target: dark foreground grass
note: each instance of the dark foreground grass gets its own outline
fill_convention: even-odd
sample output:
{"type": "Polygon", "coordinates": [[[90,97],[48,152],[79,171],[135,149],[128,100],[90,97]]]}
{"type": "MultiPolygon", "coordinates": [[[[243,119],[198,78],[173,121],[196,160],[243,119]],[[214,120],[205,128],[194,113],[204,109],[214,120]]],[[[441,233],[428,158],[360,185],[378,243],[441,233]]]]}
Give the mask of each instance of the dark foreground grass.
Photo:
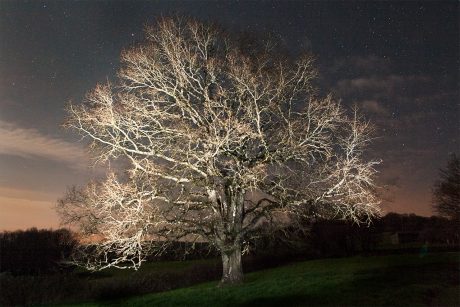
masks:
{"type": "Polygon", "coordinates": [[[115,301],[83,304],[85,306],[99,306],[103,305],[122,306],[314,306],[334,305],[339,306],[460,306],[459,265],[460,253],[439,253],[422,256],[416,255],[400,255],[369,257],[359,257],[308,261],[268,270],[247,274],[244,284],[225,288],[217,288],[217,282],[210,282],[191,287],[115,301]]]}

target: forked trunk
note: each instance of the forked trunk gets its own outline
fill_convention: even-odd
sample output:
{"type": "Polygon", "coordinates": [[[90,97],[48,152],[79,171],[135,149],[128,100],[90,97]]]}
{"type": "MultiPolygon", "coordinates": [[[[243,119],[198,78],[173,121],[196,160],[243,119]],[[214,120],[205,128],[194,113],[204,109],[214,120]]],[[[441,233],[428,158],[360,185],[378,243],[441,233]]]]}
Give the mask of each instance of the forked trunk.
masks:
{"type": "Polygon", "coordinates": [[[219,285],[222,286],[236,284],[243,282],[243,274],[241,256],[241,245],[236,245],[232,249],[228,249],[222,252],[223,273],[222,278],[219,285]]]}

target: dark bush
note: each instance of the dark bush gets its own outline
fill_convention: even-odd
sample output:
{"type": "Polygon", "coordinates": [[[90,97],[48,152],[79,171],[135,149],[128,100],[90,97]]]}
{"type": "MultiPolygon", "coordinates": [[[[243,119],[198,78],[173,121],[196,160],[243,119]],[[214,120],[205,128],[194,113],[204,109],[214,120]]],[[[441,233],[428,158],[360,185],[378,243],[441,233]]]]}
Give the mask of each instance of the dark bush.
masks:
{"type": "Polygon", "coordinates": [[[348,256],[363,252],[368,252],[374,250],[377,244],[378,235],[376,234],[380,232],[381,226],[379,220],[374,221],[374,223],[368,226],[364,225],[359,226],[350,222],[338,220],[319,220],[312,226],[311,233],[312,246],[319,251],[321,256],[348,256]]]}
{"type": "Polygon", "coordinates": [[[55,302],[65,302],[73,299],[85,299],[88,293],[87,286],[84,281],[77,278],[72,274],[67,274],[29,275],[21,275],[15,276],[8,273],[2,273],[0,276],[0,306],[22,306],[43,304],[47,304],[55,302]]]}
{"type": "Polygon", "coordinates": [[[0,272],[8,272],[14,275],[48,274],[58,272],[66,269],[60,262],[70,256],[71,252],[78,243],[76,239],[72,233],[66,229],[52,230],[39,230],[34,228],[24,231],[4,232],[0,234],[0,272]]]}

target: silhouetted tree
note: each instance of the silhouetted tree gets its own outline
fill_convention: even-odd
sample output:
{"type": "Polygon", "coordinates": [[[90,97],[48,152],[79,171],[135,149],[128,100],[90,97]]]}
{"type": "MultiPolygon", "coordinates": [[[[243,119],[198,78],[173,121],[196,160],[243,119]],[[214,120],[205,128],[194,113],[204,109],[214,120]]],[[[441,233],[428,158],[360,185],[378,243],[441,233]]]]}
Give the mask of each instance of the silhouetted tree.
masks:
{"type": "Polygon", "coordinates": [[[433,191],[433,209],[440,215],[460,222],[460,160],[454,153],[448,162],[446,169],[440,169],[440,179],[435,183],[433,191]]]}
{"type": "Polygon", "coordinates": [[[118,84],[99,85],[87,97],[86,104],[69,106],[67,126],[75,129],[94,142],[90,148],[99,162],[122,157],[131,164],[123,177],[111,173],[105,182],[93,183],[78,193],[71,193],[61,200],[58,208],[64,221],[77,221],[84,230],[101,234],[103,240],[95,245],[84,264],[92,270],[113,266],[137,268],[149,252],[161,252],[163,243],[180,240],[207,241],[221,252],[223,265],[222,284],[242,281],[241,253],[244,242],[265,222],[283,226],[309,214],[355,220],[358,224],[379,213],[373,182],[377,162],[364,160],[363,151],[371,139],[371,126],[360,118],[356,110],[350,114],[330,95],[322,99],[314,94],[312,82],[316,75],[312,56],[306,54],[294,61],[279,56],[274,45],[267,41],[251,44],[236,39],[218,27],[183,18],[161,18],[155,25],[146,29],[146,42],[122,52],[118,84]],[[155,242],[154,250],[147,248],[146,241],[155,242]]]}

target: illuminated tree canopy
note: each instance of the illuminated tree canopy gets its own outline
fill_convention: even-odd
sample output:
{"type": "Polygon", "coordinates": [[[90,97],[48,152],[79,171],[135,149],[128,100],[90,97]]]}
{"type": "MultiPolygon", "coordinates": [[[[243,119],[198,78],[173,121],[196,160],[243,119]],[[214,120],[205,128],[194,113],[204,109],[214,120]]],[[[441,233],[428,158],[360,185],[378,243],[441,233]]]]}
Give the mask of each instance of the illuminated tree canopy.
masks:
{"type": "Polygon", "coordinates": [[[70,191],[59,201],[58,209],[64,222],[78,224],[85,234],[100,234],[103,239],[86,250],[86,266],[93,269],[132,266],[137,268],[149,253],[159,253],[168,242],[180,240],[198,240],[208,242],[221,252],[223,263],[222,284],[242,281],[241,253],[243,245],[262,224],[282,227],[299,219],[312,216],[349,219],[363,223],[379,213],[379,202],[374,192],[374,166],[379,162],[366,160],[363,155],[372,133],[371,125],[360,117],[357,110],[348,111],[330,95],[321,98],[316,94],[312,83],[316,76],[312,55],[304,55],[294,60],[281,56],[275,45],[267,41],[248,44],[217,27],[184,18],[163,18],[145,31],[145,41],[122,52],[117,82],[96,86],[83,104],[69,104],[67,125],[92,142],[90,148],[96,160],[103,162],[123,159],[126,172],[111,172],[103,182],[93,182],[83,189],[70,191]]]}

